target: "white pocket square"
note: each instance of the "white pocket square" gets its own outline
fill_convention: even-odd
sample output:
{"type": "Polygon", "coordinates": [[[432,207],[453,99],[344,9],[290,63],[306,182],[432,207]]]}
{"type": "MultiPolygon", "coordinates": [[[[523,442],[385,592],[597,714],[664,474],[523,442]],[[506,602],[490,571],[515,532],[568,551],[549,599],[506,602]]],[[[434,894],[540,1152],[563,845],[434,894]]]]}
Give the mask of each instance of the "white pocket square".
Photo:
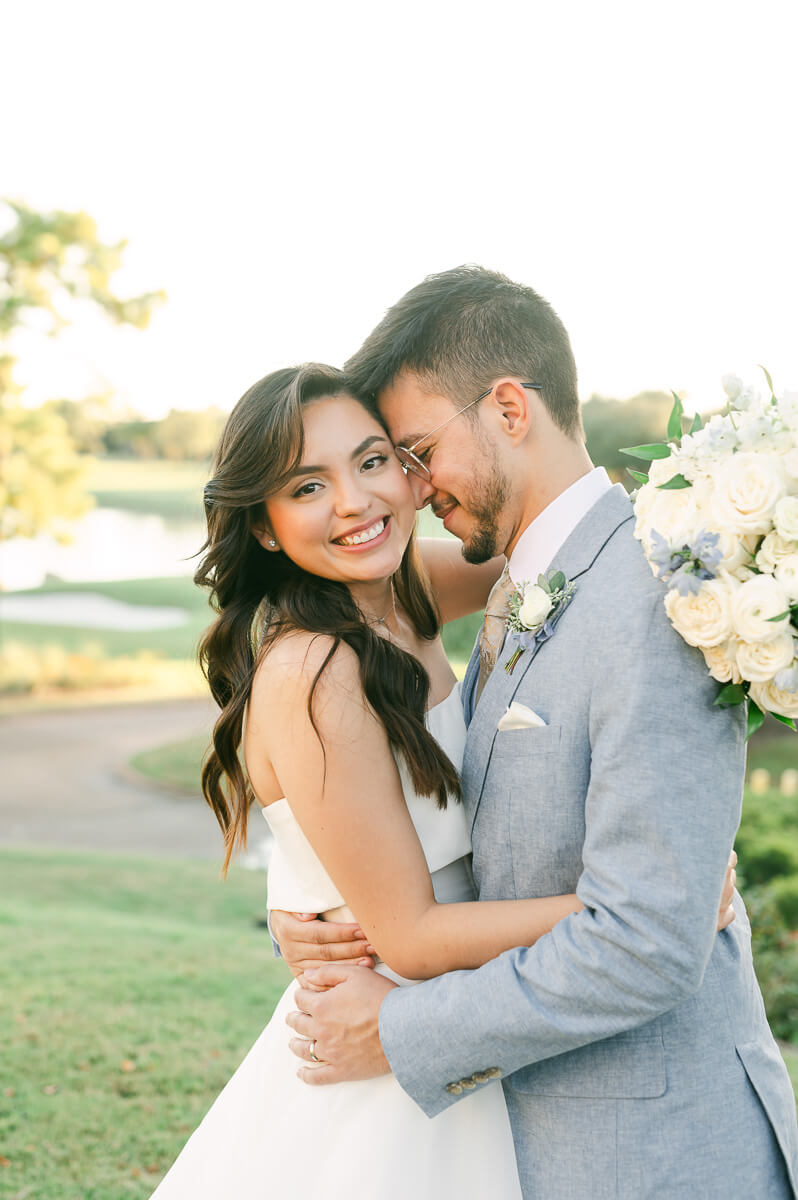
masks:
{"type": "Polygon", "coordinates": [[[506,731],[538,727],[545,727],[547,723],[536,713],[528,707],[518,702],[512,702],[499,721],[497,727],[497,731],[506,731]]]}

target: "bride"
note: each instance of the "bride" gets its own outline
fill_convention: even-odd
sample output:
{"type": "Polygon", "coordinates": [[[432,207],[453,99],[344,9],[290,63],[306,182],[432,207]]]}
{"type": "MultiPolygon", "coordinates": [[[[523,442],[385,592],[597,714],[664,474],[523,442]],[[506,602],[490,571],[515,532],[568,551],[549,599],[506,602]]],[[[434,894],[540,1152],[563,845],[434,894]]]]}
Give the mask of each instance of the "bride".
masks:
{"type": "MultiPolygon", "coordinates": [[[[236,847],[245,841],[250,802],[256,799],[276,839],[269,875],[269,906],[358,923],[379,958],[377,969],[403,985],[453,969],[477,967],[507,949],[534,941],[580,905],[575,896],[475,903],[470,878],[468,832],[459,798],[458,772],[466,735],[458,689],[439,638],[440,623],[482,608],[502,563],[468,566],[454,541],[415,541],[412,493],[380,419],[333,368],[311,364],[267,375],[244,395],[229,418],[205,494],[209,536],[195,581],[210,588],[218,615],[200,650],[211,689],[222,710],[203,774],[203,789],[225,835],[225,870],[236,847]]],[[[318,1089],[299,1082],[284,1017],[294,1006],[290,986],[264,1031],[155,1192],[152,1200],[254,1200],[269,1196],[394,1198],[491,1195],[500,1200],[521,1197],[502,1088],[483,1079],[468,1099],[429,1121],[390,1075],[318,1089]]]]}

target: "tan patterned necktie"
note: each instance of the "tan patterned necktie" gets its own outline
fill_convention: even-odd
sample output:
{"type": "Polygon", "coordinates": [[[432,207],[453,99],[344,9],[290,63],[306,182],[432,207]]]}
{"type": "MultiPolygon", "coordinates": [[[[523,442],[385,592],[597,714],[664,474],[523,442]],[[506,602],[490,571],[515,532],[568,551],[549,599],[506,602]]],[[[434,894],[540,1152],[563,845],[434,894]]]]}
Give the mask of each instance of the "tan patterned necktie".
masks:
{"type": "Polygon", "coordinates": [[[509,599],[515,588],[509,572],[509,566],[505,565],[503,572],[489,594],[485,615],[478,639],[480,662],[479,674],[475,694],[475,707],[494,667],[501,649],[506,631],[506,620],[510,610],[509,599]]]}

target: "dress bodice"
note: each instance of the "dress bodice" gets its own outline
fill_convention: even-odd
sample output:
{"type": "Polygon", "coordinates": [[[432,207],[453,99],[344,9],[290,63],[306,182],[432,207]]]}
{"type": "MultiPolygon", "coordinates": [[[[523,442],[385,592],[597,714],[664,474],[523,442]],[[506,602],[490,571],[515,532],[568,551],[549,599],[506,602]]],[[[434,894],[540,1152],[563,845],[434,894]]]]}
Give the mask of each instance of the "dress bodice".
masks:
{"type": "MultiPolygon", "coordinates": [[[[283,798],[262,809],[275,840],[268,875],[268,905],[270,909],[310,912],[327,912],[345,905],[345,901],[322,865],[293,815],[287,800],[283,798]]],[[[466,817],[462,804],[451,800],[445,810],[438,809],[435,797],[416,794],[404,763],[398,758],[397,763],[405,799],[427,861],[437,899],[444,901],[470,898],[470,873],[464,860],[471,849],[466,817]]],[[[427,712],[427,726],[457,769],[461,769],[466,733],[458,684],[448,697],[427,712]]]]}

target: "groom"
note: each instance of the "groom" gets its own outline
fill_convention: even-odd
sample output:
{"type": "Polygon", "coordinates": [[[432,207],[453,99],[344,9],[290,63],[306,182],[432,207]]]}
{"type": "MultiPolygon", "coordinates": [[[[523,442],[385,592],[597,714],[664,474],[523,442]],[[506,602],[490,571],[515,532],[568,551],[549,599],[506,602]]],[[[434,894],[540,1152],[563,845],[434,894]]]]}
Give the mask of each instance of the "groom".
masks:
{"type": "MultiPolygon", "coordinates": [[[[328,1065],[302,1073],[310,1084],[356,1079],[391,1070],[411,1098],[431,1117],[493,1079],[502,1077],[525,1196],[544,1200],[782,1200],[798,1187],[798,1132],[788,1075],[770,1033],[751,962],[750,929],[740,901],[735,922],[719,934],[714,933],[722,878],[739,820],[745,752],[741,711],[714,708],[715,686],[698,654],[671,629],[662,594],[635,539],[633,509],[622,488],[591,467],[582,442],[575,367],[566,329],[542,297],[496,273],[468,266],[428,278],[394,305],[347,366],[357,390],[374,394],[401,458],[409,468],[418,507],[429,503],[475,563],[505,552],[512,587],[552,568],[574,586],[571,601],[555,615],[551,634],[523,651],[511,671],[512,644],[502,646],[503,591],[493,592],[480,653],[472,655],[462,690],[469,730],[463,769],[464,802],[472,830],[474,875],[480,899],[528,897],[576,891],[584,909],[562,921],[532,947],[513,949],[478,970],[455,972],[398,990],[382,976],[353,965],[330,965],[308,974],[290,1022],[303,1038],[315,1039],[316,1053],[328,1065]],[[514,701],[515,728],[502,719],[514,701]]],[[[315,1043],[298,1039],[291,1045],[306,1060],[315,1043]]],[[[275,922],[284,949],[291,924],[275,922]]]]}

